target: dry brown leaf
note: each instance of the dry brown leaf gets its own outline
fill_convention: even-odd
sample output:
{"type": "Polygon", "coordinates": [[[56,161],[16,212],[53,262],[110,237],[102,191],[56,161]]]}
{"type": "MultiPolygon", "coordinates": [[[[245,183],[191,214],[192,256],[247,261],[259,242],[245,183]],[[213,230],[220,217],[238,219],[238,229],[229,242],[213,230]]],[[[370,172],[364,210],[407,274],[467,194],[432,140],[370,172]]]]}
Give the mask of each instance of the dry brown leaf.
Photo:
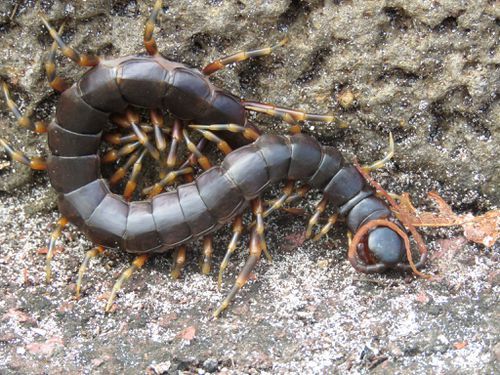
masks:
{"type": "Polygon", "coordinates": [[[189,341],[193,340],[195,336],[196,332],[196,327],[194,326],[189,326],[180,332],[177,336],[179,338],[189,341]]]}

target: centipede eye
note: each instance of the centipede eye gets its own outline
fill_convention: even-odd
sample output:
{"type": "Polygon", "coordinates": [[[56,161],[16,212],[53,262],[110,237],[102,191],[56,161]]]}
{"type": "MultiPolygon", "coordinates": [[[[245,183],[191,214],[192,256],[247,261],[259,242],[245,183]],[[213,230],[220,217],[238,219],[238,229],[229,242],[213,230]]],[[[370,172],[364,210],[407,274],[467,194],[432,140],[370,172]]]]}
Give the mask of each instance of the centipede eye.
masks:
{"type": "Polygon", "coordinates": [[[405,255],[405,249],[403,241],[398,234],[389,228],[385,227],[378,227],[369,233],[368,238],[368,248],[379,261],[388,266],[394,265],[402,261],[405,255]]]}

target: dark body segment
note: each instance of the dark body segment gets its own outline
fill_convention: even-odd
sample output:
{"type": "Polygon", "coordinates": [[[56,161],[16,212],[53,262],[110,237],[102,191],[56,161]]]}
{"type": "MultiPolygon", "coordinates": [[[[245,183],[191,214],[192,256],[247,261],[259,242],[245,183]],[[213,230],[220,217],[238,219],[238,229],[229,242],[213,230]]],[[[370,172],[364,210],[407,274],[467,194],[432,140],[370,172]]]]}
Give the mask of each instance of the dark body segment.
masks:
{"type": "Polygon", "coordinates": [[[254,145],[258,147],[265,160],[268,169],[270,182],[273,183],[280,181],[286,178],[289,170],[291,159],[291,147],[289,138],[276,135],[271,135],[265,134],[258,138],[254,145]]]}
{"type": "Polygon", "coordinates": [[[304,134],[297,134],[290,137],[291,143],[291,161],[288,172],[288,178],[292,180],[306,179],[312,176],[316,172],[322,157],[321,147],[317,141],[313,138],[304,134]]]}
{"type": "Polygon", "coordinates": [[[313,187],[320,189],[326,188],[327,183],[331,180],[332,176],[335,176],[340,169],[344,161],[343,157],[337,149],[333,147],[327,146],[322,146],[322,158],[318,167],[316,171],[313,175],[309,180],[309,184],[313,187]]]}
{"type": "Polygon", "coordinates": [[[168,108],[176,116],[184,120],[192,120],[196,117],[202,117],[205,112],[209,109],[212,92],[211,85],[205,77],[202,77],[200,73],[187,68],[175,68],[170,74],[169,87],[163,100],[164,106],[168,108]]]}
{"type": "Polygon", "coordinates": [[[245,201],[240,190],[224,173],[225,171],[220,167],[214,167],[209,170],[201,174],[196,180],[196,184],[201,198],[205,204],[208,210],[219,223],[224,223],[231,219],[239,209],[245,201]]]}
{"type": "Polygon", "coordinates": [[[67,130],[75,133],[86,134],[97,134],[101,132],[108,119],[108,114],[88,104],[82,97],[77,84],[75,84],[61,94],[56,110],[56,120],[58,125],[67,130]]]}
{"type": "Polygon", "coordinates": [[[65,157],[53,155],[49,155],[48,160],[48,172],[52,187],[59,193],[68,193],[81,187],[99,178],[100,177],[99,158],[97,155],[92,155],[72,157],[65,157]]]}
{"type": "Polygon", "coordinates": [[[192,235],[196,237],[200,236],[208,232],[217,225],[217,221],[210,213],[207,207],[201,197],[195,182],[179,186],[177,190],[180,204],[183,214],[184,220],[190,227],[192,235]]]}
{"type": "Polygon", "coordinates": [[[52,154],[58,156],[82,156],[94,154],[97,152],[101,141],[102,131],[96,134],[88,134],[76,133],[61,127],[54,121],[52,121],[48,128],[48,142],[49,148],[52,154]]]}
{"type": "Polygon", "coordinates": [[[121,63],[118,69],[117,83],[121,94],[126,101],[131,104],[136,106],[150,108],[160,108],[162,105],[162,98],[164,97],[168,87],[168,71],[154,60],[150,59],[145,59],[133,58],[121,63]]]}
{"type": "Polygon", "coordinates": [[[147,201],[130,202],[126,230],[124,237],[125,243],[125,247],[129,252],[136,253],[153,252],[161,246],[162,242],[159,233],[156,229],[156,226],[152,212],[152,207],[151,202],[147,201]]]}
{"type": "Polygon", "coordinates": [[[122,96],[117,83],[118,66],[131,58],[124,58],[122,59],[113,60],[103,62],[86,72],[77,84],[80,90],[82,98],[87,104],[96,109],[106,113],[119,112],[123,112],[129,103],[122,96]]]}
{"type": "Polygon", "coordinates": [[[82,229],[93,242],[106,247],[118,247],[126,249],[124,238],[126,232],[129,209],[129,204],[123,200],[120,196],[112,193],[108,193],[101,202],[90,217],[85,223],[82,229]]]}
{"type": "Polygon", "coordinates": [[[88,220],[94,211],[110,191],[106,183],[102,178],[91,182],[69,193],[63,194],[59,194],[58,199],[59,211],[63,216],[68,218],[71,222],[80,227],[88,220]]]}
{"type": "Polygon", "coordinates": [[[234,151],[226,156],[222,164],[222,168],[226,171],[227,176],[241,191],[246,200],[252,199],[258,196],[263,189],[270,183],[267,164],[263,156],[260,152],[258,147],[254,145],[248,145],[234,151]]]}
{"type": "Polygon", "coordinates": [[[161,249],[162,251],[167,250],[179,244],[187,241],[192,238],[191,230],[188,224],[185,222],[183,213],[179,201],[179,197],[176,191],[160,194],[152,199],[152,212],[156,227],[161,239],[163,247],[161,249]]]}
{"type": "Polygon", "coordinates": [[[324,193],[328,200],[338,207],[346,203],[358,193],[364,187],[365,183],[363,178],[353,165],[349,166],[344,166],[330,181],[325,188],[324,193]]]}

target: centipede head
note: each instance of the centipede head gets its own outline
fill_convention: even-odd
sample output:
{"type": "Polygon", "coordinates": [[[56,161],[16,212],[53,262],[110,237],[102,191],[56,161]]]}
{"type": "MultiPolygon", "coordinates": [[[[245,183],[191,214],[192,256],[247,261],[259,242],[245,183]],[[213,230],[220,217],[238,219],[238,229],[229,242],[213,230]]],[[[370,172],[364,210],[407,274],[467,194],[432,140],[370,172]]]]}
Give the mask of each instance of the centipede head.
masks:
{"type": "Polygon", "coordinates": [[[427,250],[420,237],[417,233],[410,230],[411,234],[416,235],[416,241],[419,248],[420,258],[417,263],[414,263],[408,234],[392,217],[383,219],[371,220],[360,227],[350,243],[348,257],[353,267],[360,272],[369,273],[377,273],[382,272],[388,269],[395,269],[403,271],[411,269],[414,273],[422,277],[428,276],[417,270],[424,264],[427,257],[427,250]]]}

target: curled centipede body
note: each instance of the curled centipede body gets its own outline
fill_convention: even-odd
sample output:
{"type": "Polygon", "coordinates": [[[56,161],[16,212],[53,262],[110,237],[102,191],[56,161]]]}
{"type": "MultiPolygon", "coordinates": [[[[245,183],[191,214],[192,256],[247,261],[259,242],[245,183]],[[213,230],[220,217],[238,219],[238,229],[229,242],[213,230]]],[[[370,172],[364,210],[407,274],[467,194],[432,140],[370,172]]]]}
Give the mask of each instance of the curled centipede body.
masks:
{"type": "MultiPolygon", "coordinates": [[[[225,224],[233,222],[234,234],[220,270],[224,269],[242,231],[241,212],[250,205],[254,218],[250,231],[250,254],[231,291],[214,314],[219,314],[247,281],[251,271],[266,248],[263,219],[271,211],[281,206],[292,193],[293,184],[299,181],[311,188],[322,190],[323,197],[309,221],[307,236],[312,236],[312,230],[329,203],[336,210],[320,233],[325,234],[339,215],[346,217],[349,230],[353,233],[370,225],[361,239],[357,239],[349,258],[355,268],[364,272],[380,272],[388,268],[408,269],[412,263],[411,258],[405,259],[405,244],[401,235],[402,229],[384,201],[378,198],[357,168],[344,160],[337,149],[319,144],[314,138],[300,133],[289,136],[261,134],[260,130],[247,120],[247,109],[274,115],[294,125],[300,120],[331,121],[333,116],[318,115],[242,100],[210,83],[207,76],[232,62],[271,53],[273,47],[235,54],[210,64],[201,72],[179,63],[169,61],[159,55],[152,34],[155,20],[161,7],[161,1],[157,1],[146,25],[144,40],[149,55],[128,56],[112,60],[104,60],[79,54],[65,45],[58,33],[44,20],[54,40],[68,57],[82,65],[93,66],[72,86],[66,87],[56,75],[52,61],[46,65],[50,86],[63,92],[57,106],[55,118],[47,128],[50,154],[46,162],[51,184],[58,194],[58,205],[62,216],[57,234],[68,221],[77,226],[99,248],[118,248],[138,255],[133,264],[134,269],[140,267],[149,255],[177,248],[177,265],[172,274],[177,275],[185,257],[185,244],[196,238],[204,237],[204,272],[209,273],[212,250],[211,234],[225,224]],[[134,118],[131,108],[149,109],[158,134],[160,111],[169,112],[182,130],[193,159],[205,170],[191,182],[180,185],[173,191],[163,192],[164,184],[158,183],[151,189],[149,199],[130,201],[130,191],[124,196],[111,192],[108,181],[101,176],[99,149],[110,120],[117,113],[125,113],[125,126],[132,130],[134,139],[155,159],[160,159],[160,142],[153,146],[134,118]],[[207,139],[216,143],[226,155],[220,165],[212,166],[204,154],[187,138],[187,129],[196,129],[207,139]],[[266,212],[261,195],[268,187],[279,182],[286,182],[283,195],[266,212]],[[373,225],[383,219],[389,224],[373,225]]],[[[45,166],[41,161],[30,160],[2,141],[4,148],[15,159],[38,169],[45,166]]],[[[119,279],[107,306],[108,310],[123,281],[130,276],[130,272],[119,279]]],[[[423,250],[417,268],[425,261],[426,254],[423,250]]],[[[5,89],[10,108],[16,108],[5,89]]],[[[27,121],[19,112],[13,111],[18,118],[27,121]]],[[[103,158],[117,158],[116,154],[107,154],[103,158]]]]}

